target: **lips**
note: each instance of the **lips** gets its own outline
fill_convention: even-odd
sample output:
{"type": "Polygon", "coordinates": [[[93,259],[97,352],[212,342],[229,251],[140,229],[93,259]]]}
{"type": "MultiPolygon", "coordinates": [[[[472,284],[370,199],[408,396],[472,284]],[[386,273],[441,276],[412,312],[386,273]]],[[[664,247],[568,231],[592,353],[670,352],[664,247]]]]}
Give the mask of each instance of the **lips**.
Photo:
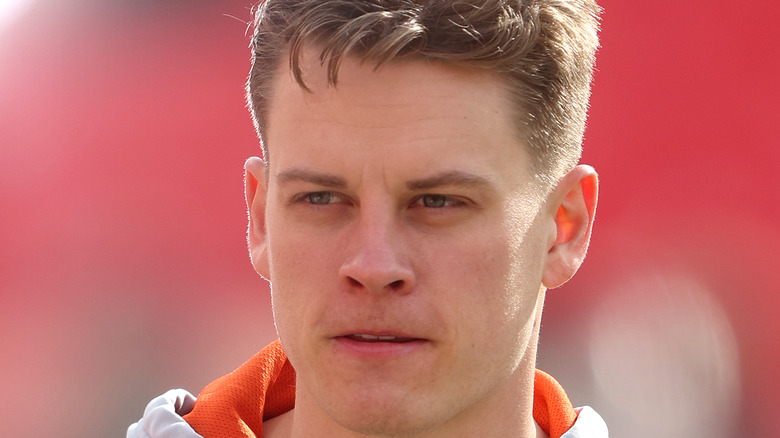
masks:
{"type": "Polygon", "coordinates": [[[407,333],[402,333],[394,331],[378,331],[366,332],[360,329],[354,332],[347,332],[333,338],[334,353],[346,358],[357,359],[361,364],[382,362],[389,360],[405,360],[415,357],[430,348],[431,340],[411,336],[407,333]]]}
{"type": "Polygon", "coordinates": [[[397,343],[405,343],[414,341],[419,340],[418,338],[406,337],[402,336],[384,335],[378,335],[364,334],[361,333],[357,334],[351,334],[343,337],[356,342],[376,343],[380,342],[397,343]]]}

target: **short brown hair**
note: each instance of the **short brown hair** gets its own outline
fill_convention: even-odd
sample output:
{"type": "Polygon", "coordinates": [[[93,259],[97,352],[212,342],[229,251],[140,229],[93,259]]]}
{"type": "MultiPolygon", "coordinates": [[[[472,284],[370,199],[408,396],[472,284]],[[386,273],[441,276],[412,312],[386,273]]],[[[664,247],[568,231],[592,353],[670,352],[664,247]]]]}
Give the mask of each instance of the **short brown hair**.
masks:
{"type": "Polygon", "coordinates": [[[320,50],[320,61],[328,66],[328,81],[335,86],[342,57],[347,55],[374,62],[377,68],[394,59],[425,59],[493,72],[504,78],[517,111],[515,116],[521,137],[531,150],[534,175],[542,182],[550,184],[576,164],[580,157],[598,36],[600,7],[592,0],[265,0],[256,11],[253,42],[253,60],[247,87],[249,105],[265,156],[268,161],[268,148],[263,138],[275,75],[285,52],[294,77],[306,89],[299,66],[303,43],[312,43],[320,50]]]}

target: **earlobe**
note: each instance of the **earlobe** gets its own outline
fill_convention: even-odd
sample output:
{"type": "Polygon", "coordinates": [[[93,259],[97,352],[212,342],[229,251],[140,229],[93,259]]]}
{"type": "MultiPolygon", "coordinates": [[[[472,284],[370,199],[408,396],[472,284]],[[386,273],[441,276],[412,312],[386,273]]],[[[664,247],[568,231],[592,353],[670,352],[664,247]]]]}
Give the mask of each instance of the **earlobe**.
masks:
{"type": "Polygon", "coordinates": [[[585,165],[578,165],[560,180],[559,184],[550,196],[548,205],[554,216],[555,233],[545,259],[545,263],[542,281],[544,286],[548,288],[555,288],[567,282],[576,272],[584,260],[589,244],[596,209],[598,194],[598,176],[592,167],[585,165]]]}
{"type": "Polygon", "coordinates": [[[246,199],[249,221],[247,236],[251,260],[256,272],[270,281],[267,245],[266,220],[266,198],[267,192],[266,163],[258,157],[250,157],[245,164],[245,181],[246,199]]]}

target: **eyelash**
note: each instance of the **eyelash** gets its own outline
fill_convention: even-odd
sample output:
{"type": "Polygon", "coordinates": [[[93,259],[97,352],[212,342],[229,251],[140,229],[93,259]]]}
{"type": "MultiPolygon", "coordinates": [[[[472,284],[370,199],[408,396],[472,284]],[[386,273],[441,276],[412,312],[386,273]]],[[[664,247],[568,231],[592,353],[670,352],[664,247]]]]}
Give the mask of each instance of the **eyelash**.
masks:
{"type": "Polygon", "coordinates": [[[313,206],[321,206],[328,205],[333,203],[333,198],[339,199],[343,197],[331,191],[317,191],[315,192],[308,192],[295,196],[292,201],[292,204],[305,202],[306,203],[313,206]],[[312,202],[314,197],[328,197],[327,202],[322,203],[312,202]]]}
{"type": "Polygon", "coordinates": [[[443,208],[448,207],[461,207],[465,205],[465,202],[459,199],[445,195],[437,194],[423,194],[418,197],[413,204],[419,204],[423,207],[435,209],[443,208]],[[438,201],[443,201],[444,205],[433,207],[435,206],[426,205],[426,197],[429,201],[433,198],[438,201]]]}
{"type": "MultiPolygon", "coordinates": [[[[457,198],[445,195],[437,194],[423,194],[416,197],[410,205],[413,206],[419,206],[431,209],[439,209],[447,207],[457,208],[465,206],[466,202],[457,198]],[[444,205],[434,206],[426,205],[426,200],[431,201],[441,201],[444,205]]],[[[305,203],[312,206],[324,206],[339,202],[345,198],[341,195],[330,191],[316,191],[314,192],[308,192],[300,194],[294,197],[291,204],[301,203],[305,203]],[[315,202],[314,198],[327,198],[325,202],[315,202]]]]}

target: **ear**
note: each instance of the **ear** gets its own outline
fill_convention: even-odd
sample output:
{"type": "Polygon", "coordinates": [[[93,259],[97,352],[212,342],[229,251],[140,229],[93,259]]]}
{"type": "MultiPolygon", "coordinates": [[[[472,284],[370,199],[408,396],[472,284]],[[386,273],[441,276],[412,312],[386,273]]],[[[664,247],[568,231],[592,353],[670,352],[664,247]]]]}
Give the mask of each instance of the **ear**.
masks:
{"type": "Polygon", "coordinates": [[[557,186],[548,199],[548,208],[554,217],[555,233],[551,235],[549,249],[546,255],[542,281],[543,285],[548,288],[555,288],[567,282],[576,272],[584,260],[589,244],[596,209],[598,194],[598,176],[592,167],[585,165],[578,165],[560,180],[557,186]]]}
{"type": "Polygon", "coordinates": [[[245,164],[245,185],[249,222],[247,236],[251,260],[256,272],[266,279],[270,281],[265,214],[267,189],[266,164],[260,157],[250,157],[245,164]]]}

